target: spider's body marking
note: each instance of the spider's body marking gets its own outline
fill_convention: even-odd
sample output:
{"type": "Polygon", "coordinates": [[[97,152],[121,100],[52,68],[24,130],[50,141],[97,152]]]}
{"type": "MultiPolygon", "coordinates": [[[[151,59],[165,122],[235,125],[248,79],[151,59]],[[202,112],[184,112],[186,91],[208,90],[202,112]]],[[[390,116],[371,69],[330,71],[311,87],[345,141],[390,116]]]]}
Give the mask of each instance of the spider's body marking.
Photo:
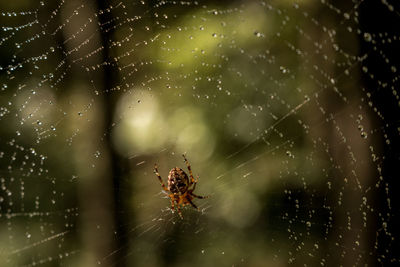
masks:
{"type": "Polygon", "coordinates": [[[189,184],[189,179],[187,175],[181,168],[177,167],[170,170],[168,177],[168,189],[171,193],[176,194],[183,194],[188,190],[189,184]]]}

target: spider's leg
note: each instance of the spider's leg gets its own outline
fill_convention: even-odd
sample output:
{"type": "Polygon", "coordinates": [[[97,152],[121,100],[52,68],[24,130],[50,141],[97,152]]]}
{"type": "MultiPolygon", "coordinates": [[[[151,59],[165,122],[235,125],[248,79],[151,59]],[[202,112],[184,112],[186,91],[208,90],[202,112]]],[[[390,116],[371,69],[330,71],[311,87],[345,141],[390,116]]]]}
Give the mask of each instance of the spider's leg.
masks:
{"type": "Polygon", "coordinates": [[[175,210],[175,207],[173,195],[171,195],[173,194],[169,195],[171,202],[171,209],[174,213],[175,210]]]}
{"type": "Polygon", "coordinates": [[[200,196],[193,193],[190,194],[195,197],[201,199],[205,199],[210,197],[208,196],[200,196]]]}
{"type": "Polygon", "coordinates": [[[196,186],[196,185],[198,181],[199,176],[197,176],[195,181],[193,183],[193,188],[192,186],[191,192],[193,192],[195,190],[196,186]]]}
{"type": "Polygon", "coordinates": [[[196,180],[193,184],[193,186],[191,190],[192,191],[194,191],[196,187],[197,182],[196,180]]]}
{"type": "Polygon", "coordinates": [[[167,187],[165,185],[158,171],[156,163],[154,167],[154,172],[158,178],[164,191],[168,192],[169,191],[167,187]]]}
{"type": "Polygon", "coordinates": [[[180,195],[173,194],[174,202],[176,203],[176,207],[179,215],[182,220],[183,218],[183,216],[181,210],[181,206],[182,202],[181,199],[182,199],[180,195]]]}
{"type": "Polygon", "coordinates": [[[199,211],[199,208],[191,201],[190,196],[187,196],[186,199],[193,207],[199,211]]]}
{"type": "Polygon", "coordinates": [[[177,210],[179,215],[182,220],[183,218],[183,217],[180,207],[180,206],[177,202],[177,206],[176,204],[177,208],[177,210]]]}
{"type": "Polygon", "coordinates": [[[191,177],[190,185],[195,182],[195,179],[194,179],[190,164],[189,163],[185,156],[185,154],[182,155],[189,171],[190,179],[191,177]]]}

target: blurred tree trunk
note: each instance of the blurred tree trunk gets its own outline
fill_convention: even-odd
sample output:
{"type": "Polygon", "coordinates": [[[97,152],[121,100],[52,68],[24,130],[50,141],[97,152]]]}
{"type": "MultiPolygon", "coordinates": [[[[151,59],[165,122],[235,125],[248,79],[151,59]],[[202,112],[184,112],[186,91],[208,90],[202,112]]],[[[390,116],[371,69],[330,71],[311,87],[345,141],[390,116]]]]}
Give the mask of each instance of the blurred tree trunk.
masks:
{"type": "Polygon", "coordinates": [[[375,120],[375,129],[378,129],[377,133],[381,158],[378,158],[377,165],[381,170],[381,174],[376,170],[375,182],[379,184],[378,193],[374,202],[378,214],[373,218],[375,222],[375,229],[371,236],[373,240],[375,253],[371,256],[384,265],[393,264],[393,258],[398,264],[400,244],[399,240],[400,208],[400,199],[398,178],[399,174],[398,168],[400,164],[399,139],[399,131],[400,127],[399,116],[400,112],[399,89],[400,56],[399,41],[399,32],[400,18],[399,13],[400,5],[399,1],[368,1],[361,4],[359,9],[360,15],[360,27],[362,31],[360,35],[361,43],[361,55],[367,54],[367,58],[362,62],[368,71],[363,74],[363,81],[366,92],[370,93],[372,97],[365,102],[372,101],[370,113],[375,120]],[[366,36],[372,36],[371,41],[366,42],[366,36]],[[379,182],[379,175],[383,176],[385,181],[379,182]],[[375,107],[382,117],[373,111],[375,107]],[[394,11],[389,10],[391,5],[394,11]]]}
{"type": "MultiPolygon", "coordinates": [[[[106,64],[103,68],[103,91],[108,93],[103,93],[105,105],[104,114],[105,118],[104,141],[110,156],[110,164],[111,176],[108,178],[112,179],[113,211],[115,228],[114,228],[116,251],[110,261],[111,265],[122,267],[127,265],[126,255],[128,254],[129,244],[126,225],[130,225],[132,218],[124,215],[133,213],[128,212],[127,200],[131,199],[129,195],[129,190],[130,186],[125,183],[126,179],[123,179],[129,169],[128,161],[118,155],[112,144],[111,133],[115,125],[114,116],[117,101],[120,94],[119,92],[113,95],[111,89],[119,83],[118,78],[118,67],[111,64],[106,64]]],[[[100,25],[107,25],[106,28],[101,30],[102,45],[104,46],[103,54],[103,62],[113,62],[113,57],[110,50],[114,32],[113,14],[110,12],[104,12],[99,18],[100,25]]],[[[99,10],[107,10],[110,6],[109,2],[100,0],[98,3],[99,10]]]]}
{"type": "MultiPolygon", "coordinates": [[[[312,40],[322,45],[316,48],[304,39],[301,45],[310,56],[311,65],[320,66],[320,71],[328,76],[324,77],[316,75],[314,79],[321,80],[321,84],[327,84],[327,87],[314,88],[313,91],[318,93],[315,97],[316,109],[310,112],[311,121],[315,121],[318,115],[320,123],[313,125],[310,131],[313,140],[317,140],[321,155],[330,162],[332,168],[326,172],[326,182],[320,192],[325,192],[324,208],[332,219],[324,224],[326,241],[321,252],[321,259],[328,257],[329,265],[336,266],[342,265],[346,266],[371,265],[371,259],[363,252],[372,250],[373,244],[369,237],[371,233],[371,224],[364,225],[361,207],[365,191],[373,181],[373,168],[370,163],[370,155],[369,146],[372,141],[363,139],[356,129],[355,122],[358,115],[363,118],[363,123],[368,129],[371,123],[368,116],[366,107],[360,108],[356,104],[361,97],[361,85],[359,71],[351,69],[351,79],[342,79],[343,73],[343,68],[339,68],[336,62],[345,62],[343,55],[334,49],[333,42],[344,51],[349,54],[358,55],[358,37],[355,31],[349,33],[340,16],[326,16],[326,5],[321,5],[322,11],[318,9],[313,11],[313,17],[319,22],[320,26],[326,27],[328,31],[312,30],[313,24],[307,32],[312,33],[312,40]],[[323,55],[326,55],[329,60],[324,60],[323,55]],[[336,30],[334,34],[331,30],[336,30]]],[[[337,1],[334,6],[341,10],[348,10],[353,6],[347,1],[337,1]]],[[[353,22],[348,22],[355,29],[359,26],[353,22]]]]}
{"type": "Polygon", "coordinates": [[[113,38],[113,18],[111,12],[104,12],[96,17],[99,21],[92,23],[88,23],[84,32],[80,33],[80,27],[87,22],[87,18],[107,9],[110,5],[105,1],[83,3],[78,0],[74,0],[64,4],[61,13],[62,20],[73,14],[77,6],[81,6],[78,13],[63,29],[63,35],[71,38],[64,42],[66,51],[75,51],[67,56],[70,67],[71,78],[66,86],[72,90],[66,93],[71,104],[70,118],[76,135],[73,142],[79,185],[80,221],[77,229],[82,238],[82,245],[81,260],[82,266],[126,266],[125,259],[127,254],[128,242],[125,225],[129,224],[126,217],[122,217],[126,210],[125,203],[128,186],[121,191],[124,168],[124,162],[115,151],[112,144],[111,135],[114,124],[113,117],[118,94],[113,95],[111,88],[117,84],[117,70],[109,64],[105,64],[92,72],[91,66],[100,66],[105,62],[109,63],[113,61],[110,52],[110,45],[113,38]],[[89,54],[100,48],[104,48],[97,53],[89,54]],[[83,109],[75,110],[78,106],[83,109]],[[90,41],[83,45],[84,41],[90,41]]]}

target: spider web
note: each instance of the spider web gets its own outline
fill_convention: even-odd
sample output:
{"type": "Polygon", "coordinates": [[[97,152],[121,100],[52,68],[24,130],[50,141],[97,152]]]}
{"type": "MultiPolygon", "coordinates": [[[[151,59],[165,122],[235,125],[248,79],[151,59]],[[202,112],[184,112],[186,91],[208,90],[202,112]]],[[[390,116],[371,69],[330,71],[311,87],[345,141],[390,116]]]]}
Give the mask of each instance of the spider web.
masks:
{"type": "Polygon", "coordinates": [[[398,221],[399,212],[396,179],[399,160],[398,143],[400,131],[399,118],[399,34],[400,6],[394,1],[110,1],[15,1],[0,4],[0,94],[0,266],[253,266],[314,265],[353,266],[398,264],[398,221]],[[173,167],[187,168],[181,157],[185,152],[198,182],[195,193],[211,198],[194,200],[199,209],[183,208],[183,220],[170,209],[170,201],[153,172],[155,162],[164,181],[173,167]]]}

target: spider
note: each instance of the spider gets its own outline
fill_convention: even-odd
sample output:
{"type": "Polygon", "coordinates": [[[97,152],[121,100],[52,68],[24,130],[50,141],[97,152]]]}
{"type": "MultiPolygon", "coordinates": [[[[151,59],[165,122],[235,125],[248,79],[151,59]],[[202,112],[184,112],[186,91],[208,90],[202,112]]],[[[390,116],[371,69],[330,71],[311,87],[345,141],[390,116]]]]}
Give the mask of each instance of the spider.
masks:
{"type": "Polygon", "coordinates": [[[159,173],[157,167],[156,163],[154,167],[154,172],[157,176],[159,180],[164,191],[168,193],[171,201],[171,208],[173,212],[176,207],[180,217],[183,219],[180,207],[189,204],[195,208],[195,209],[199,210],[197,206],[192,202],[193,198],[205,199],[209,196],[200,196],[193,193],[195,189],[197,183],[197,179],[194,179],[190,164],[189,163],[184,154],[183,153],[183,157],[188,169],[190,177],[190,181],[188,176],[181,168],[177,167],[170,170],[168,177],[168,187],[166,187],[159,173]],[[193,185],[192,189],[190,187],[193,185]]]}

